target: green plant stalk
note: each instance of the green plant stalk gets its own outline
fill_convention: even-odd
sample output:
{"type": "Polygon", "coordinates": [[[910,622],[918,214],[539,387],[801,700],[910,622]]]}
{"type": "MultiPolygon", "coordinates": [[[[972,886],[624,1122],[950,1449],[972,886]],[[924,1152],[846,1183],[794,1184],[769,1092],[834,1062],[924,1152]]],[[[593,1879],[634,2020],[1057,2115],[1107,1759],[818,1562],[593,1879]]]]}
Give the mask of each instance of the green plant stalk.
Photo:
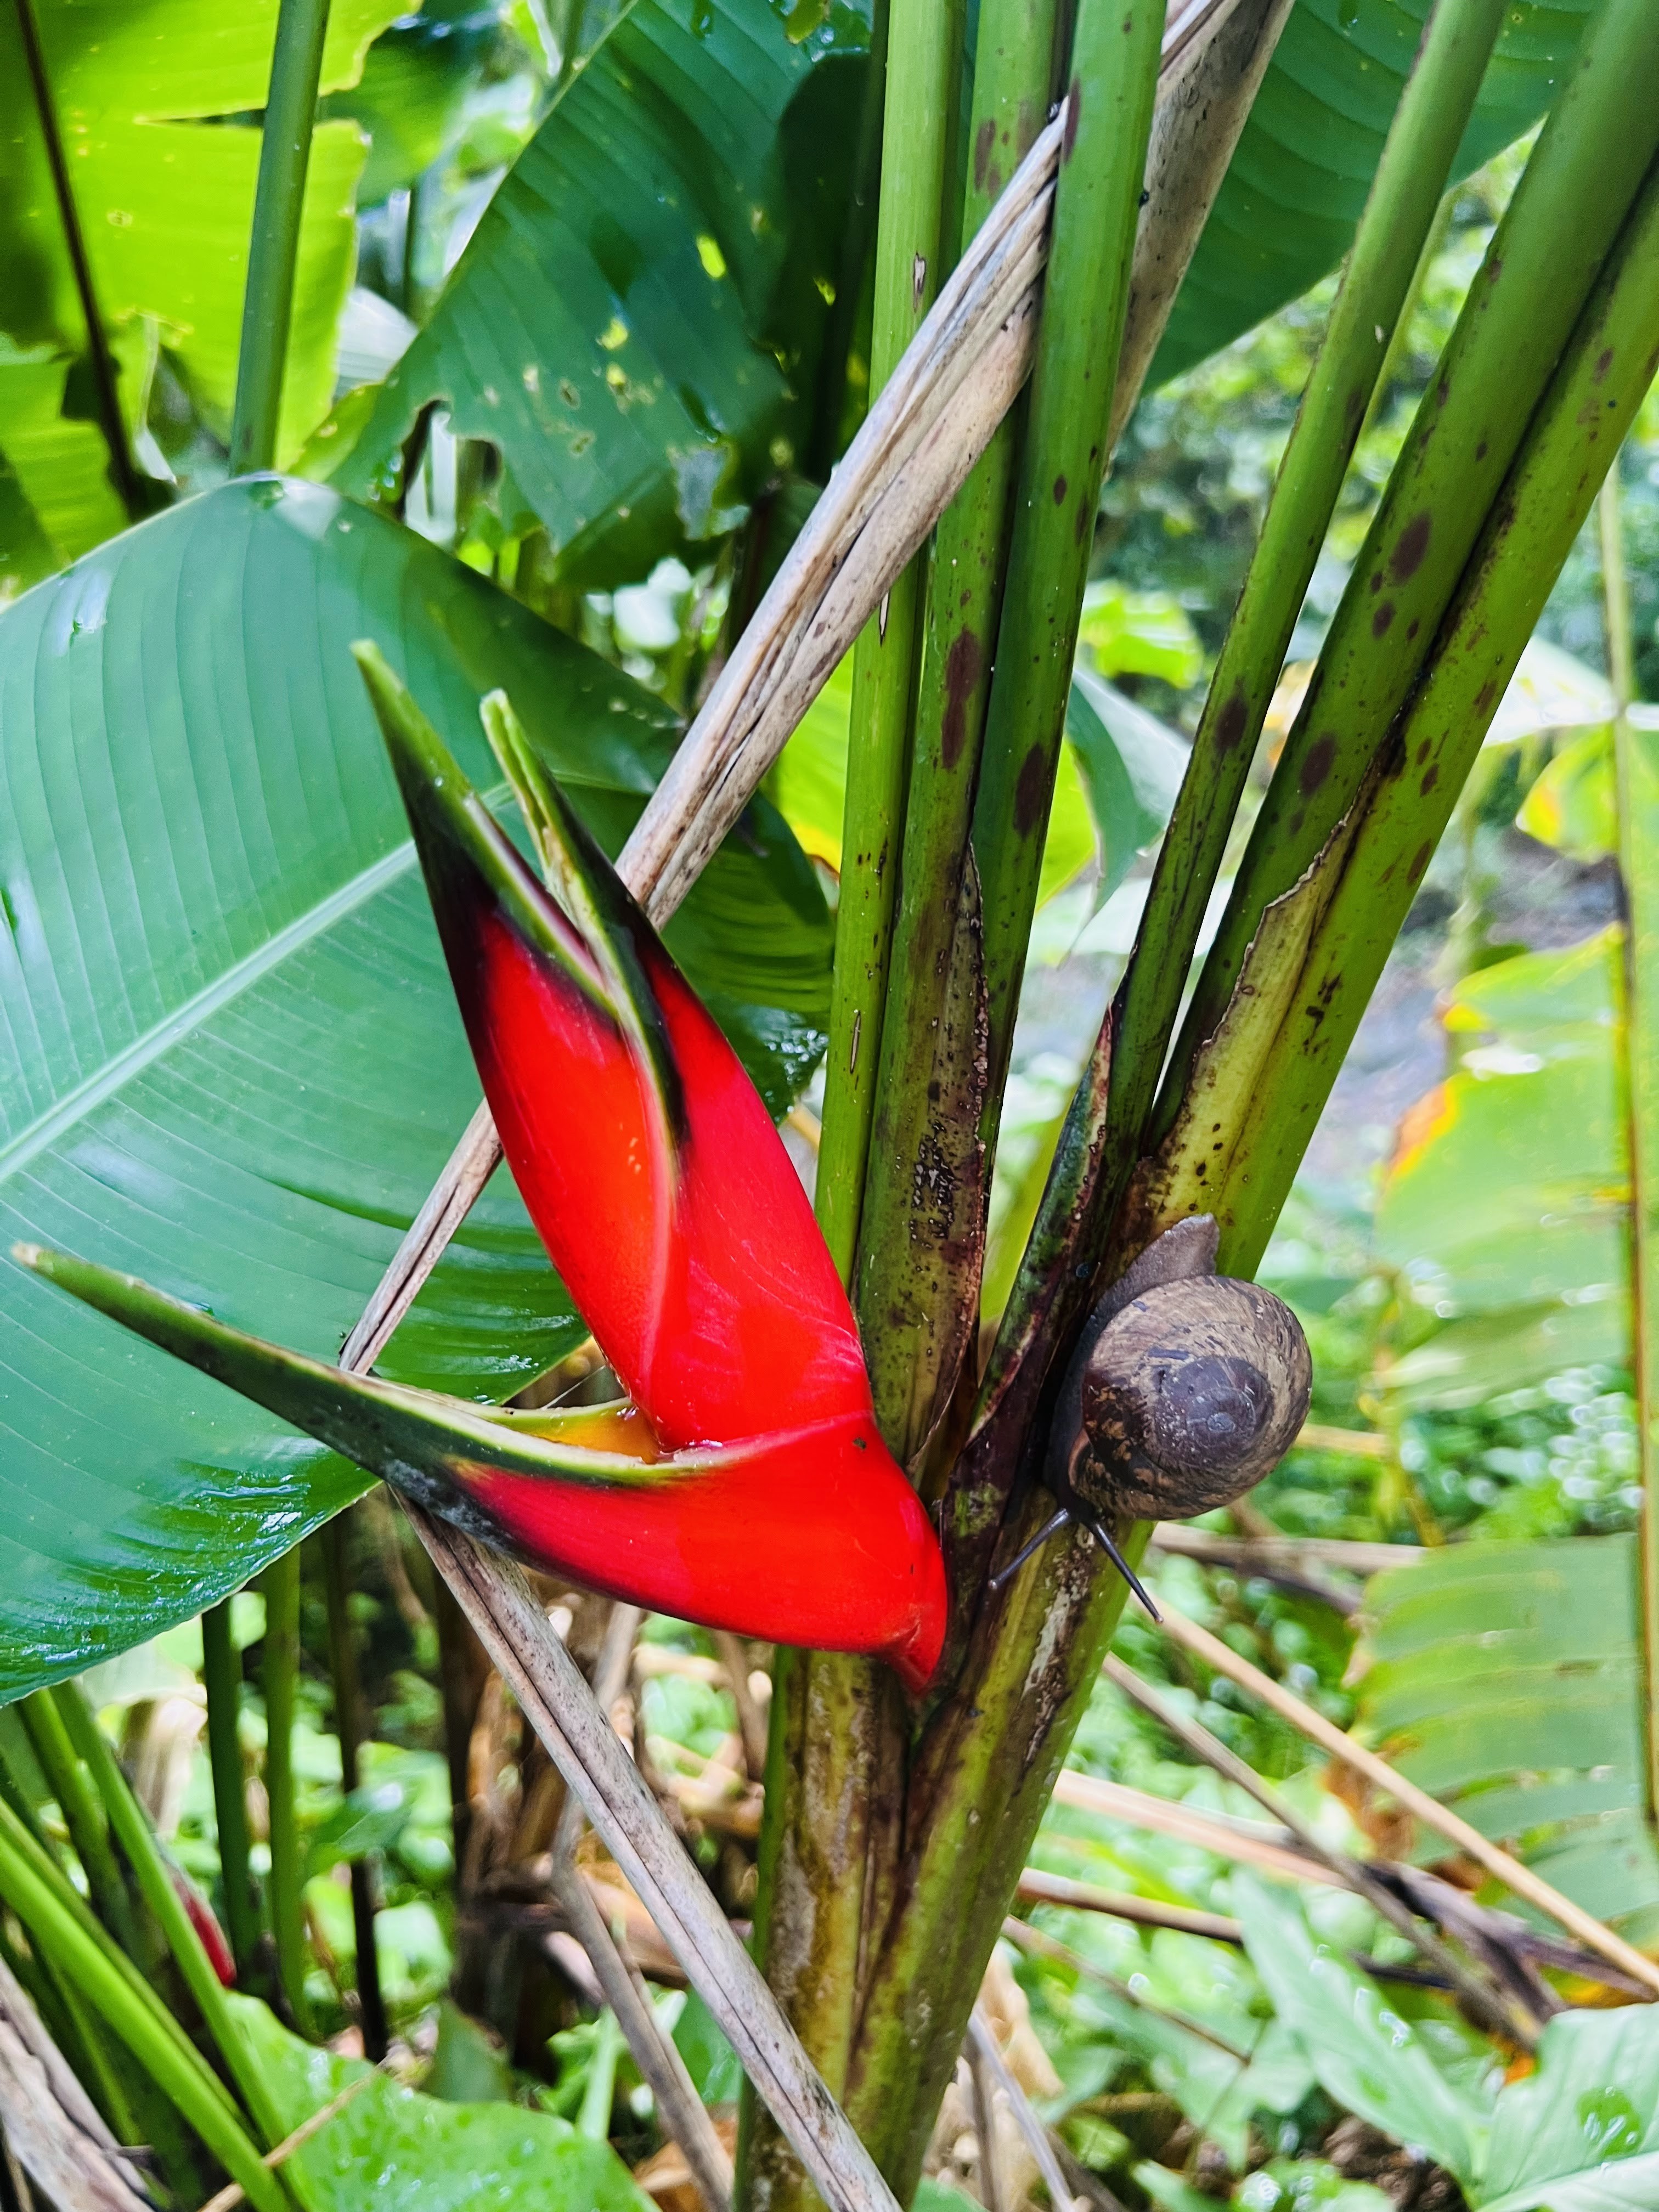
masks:
{"type": "MultiPolygon", "coordinates": [[[[319,1536],[325,1575],[337,1732],[341,1747],[343,1791],[349,1796],[360,1788],[363,1738],[362,1702],[355,1632],[349,1608],[349,1580],[343,1540],[349,1507],[325,1525],[319,1536]]],[[[351,1862],[350,1875],[356,1951],[356,1991],[365,2057],[379,2064],[387,2048],[387,2025],[379,1972],[375,1922],[375,1867],[370,1859],[361,1857],[351,1862]]]]}
{"type": "Polygon", "coordinates": [[[90,1893],[105,1926],[128,1955],[137,1960],[137,1929],[131,1897],[111,1844],[106,1811],[86,1779],[52,1692],[42,1689],[21,1700],[18,1709],[37,1758],[52,1790],[86,1875],[90,1893]]]}
{"type": "MultiPolygon", "coordinates": [[[[1045,1720],[1030,1717],[1025,1736],[980,1735],[972,1701],[952,1702],[936,1728],[969,1747],[945,1763],[941,1804],[917,1796],[908,1766],[906,1721],[893,1684],[876,1669],[817,1660],[787,1662],[775,1705],[772,1771],[783,1770],[787,1791],[770,1793],[762,1861],[763,1925],[776,1895],[813,1899],[811,1943],[790,1949],[785,2003],[902,2202],[913,2190],[925,2143],[1021,1860],[1006,1854],[1019,1819],[1005,1823],[994,1775],[1000,1765],[1033,1832],[1045,1794],[1024,1747],[1045,1735],[1045,1720]],[[982,1918],[946,1859],[954,1851],[968,1870],[995,1862],[994,1911],[982,1918]],[[817,2047],[826,2016],[837,2028],[830,2065],[817,2047]],[[979,1830],[974,1791],[983,1782],[986,1832],[979,1830]]],[[[1035,441],[1046,391],[1048,450],[1066,453],[1088,523],[1097,495],[1159,52],[1162,4],[1111,8],[1086,0],[1073,58],[1089,90],[1061,174],[1030,437],[1035,441]],[[1103,235],[1110,301],[1103,318],[1097,311],[1103,235]]],[[[1048,557],[1053,526],[1024,528],[1028,605],[1069,625],[1052,723],[1057,749],[1087,556],[1067,501],[1061,519],[1071,581],[1053,606],[1034,565],[1048,557]]],[[[752,2195],[772,2212],[793,2202],[787,2176],[762,2154],[747,2169],[752,2195]]],[[[1040,833],[1033,824],[1028,908],[1034,903],[1040,833]]],[[[1010,634],[1006,598],[998,627],[1000,654],[1010,634]]],[[[977,845],[983,805],[973,817],[977,845]]]]}
{"type": "MultiPolygon", "coordinates": [[[[860,1939],[873,1908],[865,1877],[882,1862],[870,1826],[877,1814],[870,1783],[890,1723],[893,1692],[871,1662],[846,1656],[780,1650],[775,1662],[766,1807],[760,1846],[755,1948],[777,1996],[832,2094],[844,2080],[856,2026],[860,1939]],[[815,1900],[810,1942],[775,1947],[772,1899],[805,1881],[815,1900]]],[[[823,1121],[817,1179],[817,1217],[843,1279],[852,1279],[875,1095],[903,816],[914,678],[921,617],[920,562],[911,562],[856,643],[823,1121]]],[[[870,385],[873,399],[921,323],[940,282],[951,112],[957,94],[962,0],[890,0],[870,385]]],[[[738,2164],[739,2200],[763,2200],[773,2212],[818,2202],[777,2128],[745,2090],[738,2164]]]]}
{"type": "Polygon", "coordinates": [[[168,2017],[152,2010],[8,1836],[0,1829],[0,1893],[34,1937],[118,2037],[243,2191],[258,2212],[289,2212],[284,2193],[241,2125],[221,2087],[181,2034],[168,2035],[161,2026],[168,2017]]]}
{"type": "Polygon", "coordinates": [[[298,2032],[310,2035],[309,2008],[305,1991],[306,1966],[301,1856],[296,1819],[293,1736],[300,1656],[300,1553],[297,1546],[266,1567],[262,1579],[266,1607],[263,1680],[267,1724],[265,1771],[270,1854],[270,1906],[279,1981],[298,2032]]]}
{"type": "Polygon", "coordinates": [[[99,304],[55,106],[33,0],[15,0],[21,40],[69,260],[82,316],[100,428],[108,453],[110,479],[131,520],[141,520],[148,506],[131,455],[118,395],[118,372],[99,304]]]}
{"type": "Polygon", "coordinates": [[[1434,645],[1437,627],[1555,366],[1659,144],[1659,106],[1650,94],[1659,64],[1659,18],[1647,0],[1605,0],[1498,228],[1377,509],[1270,786],[1182,1028],[1156,1119],[1161,1134],[1183,1090],[1185,1069],[1225,1009],[1263,911],[1295,885],[1352,804],[1383,734],[1407,698],[1434,645]]]}
{"type": "Polygon", "coordinates": [[[276,463],[305,191],[327,22],[327,0],[281,0],[269,89],[264,113],[240,343],[229,453],[230,471],[237,475],[273,468],[276,463]]]}
{"type": "Polygon", "coordinates": [[[1139,937],[1140,945],[1121,987],[1109,1143],[1127,1167],[1151,1109],[1209,899],[1290,642],[1365,413],[1403,321],[1453,162],[1505,11],[1506,0],[1440,0],[1397,110],[1274,485],[1256,547],[1218,656],[1173,817],[1160,851],[1139,937]]]}
{"type": "MultiPolygon", "coordinates": [[[[853,690],[836,951],[817,1196],[819,1221],[844,1280],[851,1278],[875,1092],[903,815],[921,592],[920,562],[911,562],[854,646],[853,690]]],[[[870,390],[877,396],[925,317],[939,283],[950,115],[957,88],[962,0],[890,0],[870,390]]]]}
{"type": "Polygon", "coordinates": [[[988,1158],[994,1146],[1063,726],[1107,446],[1160,56],[1163,0],[1135,0],[1122,8],[1080,0],[1069,69],[1070,118],[1062,147],[1044,292],[973,823],[973,845],[981,882],[988,1046],[981,1133],[988,1158]]]}
{"type": "Polygon", "coordinates": [[[607,2008],[600,2013],[596,2027],[596,2034],[575,2124],[578,2134],[589,2140],[600,2142],[608,2140],[618,2063],[625,2045],[615,2013],[607,2008]]]}
{"type": "Polygon", "coordinates": [[[1433,659],[1343,832],[1297,893],[1274,908],[1237,1012],[1250,1006],[1267,1048],[1247,1066],[1243,1019],[1217,1038],[1203,1071],[1206,1097],[1228,1101],[1221,1154],[1212,1152],[1196,1101],[1146,1176],[1154,1215],[1177,1214],[1204,1202],[1221,1222],[1223,1265],[1233,1273],[1254,1271],[1376,979],[1545,601],[1659,366],[1659,168],[1657,162],[1583,317],[1443,623],[1433,659]]]}
{"type": "Polygon", "coordinates": [[[267,2148],[275,2146],[283,2133],[278,2112],[271,2102],[216,1972],[174,1883],[155,1835],[105,1735],[76,1684],[65,1683],[54,1692],[68,1735],[90,1774],[142,1892],[215,2043],[267,2148]]]}
{"type": "Polygon", "coordinates": [[[228,1935],[240,1977],[245,1980],[252,1969],[259,1936],[259,1921],[253,1898],[239,1722],[242,1674],[240,1656],[231,1637],[231,1601],[228,1597],[201,1615],[204,1656],[202,1671],[207,1704],[207,1730],[228,1935]]]}
{"type": "Polygon", "coordinates": [[[1649,1822],[1659,1821],[1659,732],[1633,725],[1628,711],[1636,689],[1632,616],[1616,459],[1598,498],[1608,662],[1613,692],[1613,740],[1617,782],[1620,857],[1626,896],[1622,1089],[1630,1161],[1633,1369],[1636,1389],[1642,1504],[1640,1556],[1644,1661],[1649,1692],[1644,1705],[1649,1822]]]}
{"type": "MultiPolygon", "coordinates": [[[[865,1328],[878,1419],[901,1462],[913,1459],[948,1396],[975,1317],[987,1190],[978,1143],[980,1036],[977,887],[963,879],[997,632],[1023,405],[1017,404],[937,527],[933,546],[893,949],[862,1213],[857,1304],[865,1328]]],[[[1044,122],[1052,94],[1056,33],[1054,0],[985,8],[980,18],[962,225],[963,242],[972,238],[1044,122]]]]}

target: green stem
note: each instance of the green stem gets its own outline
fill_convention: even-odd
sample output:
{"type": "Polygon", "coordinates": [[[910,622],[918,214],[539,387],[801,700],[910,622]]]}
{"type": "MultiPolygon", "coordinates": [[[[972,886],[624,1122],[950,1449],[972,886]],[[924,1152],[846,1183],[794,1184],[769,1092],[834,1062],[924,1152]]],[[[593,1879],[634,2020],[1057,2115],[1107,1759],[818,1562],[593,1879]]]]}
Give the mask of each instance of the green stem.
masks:
{"type": "MultiPolygon", "coordinates": [[[[920,563],[914,561],[893,586],[854,647],[853,693],[823,1139],[817,1181],[818,1219],[844,1279],[852,1274],[875,1095],[903,816],[921,592],[920,563]]],[[[891,0],[884,106],[870,391],[872,399],[884,386],[931,306],[939,284],[950,115],[957,97],[962,16],[961,0],[891,0]]]]}
{"type": "Polygon", "coordinates": [[[1119,994],[1109,1141],[1127,1157],[1138,1146],[1186,985],[1193,955],[1266,715],[1369,402],[1405,313],[1444,186],[1504,13],[1506,0],[1440,0],[1393,123],[1206,697],[1176,811],[1160,852],[1135,954],[1119,994]]]}
{"type": "MultiPolygon", "coordinates": [[[[356,1635],[349,1608],[349,1587],[344,1540],[350,1508],[325,1525],[318,1538],[323,1559],[335,1701],[336,1728],[341,1748],[343,1790],[349,1796],[361,1787],[362,1749],[365,1734],[356,1635]]],[[[365,2056],[376,2064],[386,2056],[387,2027],[379,1972],[375,1927],[375,1868],[372,1860],[362,1856],[351,1863],[350,1875],[356,1948],[356,1990],[365,2056]]]]}
{"type": "Polygon", "coordinates": [[[152,2008],[128,1981],[0,1825],[0,1895],[84,1997],[94,2008],[240,2187],[258,2212],[289,2212],[284,2194],[242,2127],[219,2084],[180,2033],[167,2034],[168,2016],[152,2008]]]}
{"type": "Polygon", "coordinates": [[[132,459],[119,400],[117,368],[100,308],[55,107],[33,0],[15,0],[21,40],[66,249],[82,315],[100,423],[109,454],[111,481],[131,520],[138,520],[147,510],[147,501],[132,459]]]}
{"type": "Polygon", "coordinates": [[[230,471],[238,475],[275,467],[307,170],[327,23],[327,0],[281,0],[270,79],[264,114],[239,351],[237,382],[229,449],[230,471]]]}
{"type": "MultiPolygon", "coordinates": [[[[988,1186],[981,1145],[980,909],[976,879],[965,868],[999,619],[1023,405],[1017,405],[937,527],[928,568],[927,608],[891,963],[863,1207],[857,1301],[869,1352],[878,1419],[901,1462],[909,1462],[947,1402],[975,1322],[988,1186]]],[[[1052,97],[1056,27],[1054,0],[984,8],[981,14],[962,231],[970,240],[1042,125],[1052,97]]]]}
{"type": "Polygon", "coordinates": [[[196,2002],[199,2012],[268,2148],[276,2144],[284,2131],[227,2000],[226,1994],[180,1896],[158,1841],[111,1747],[78,1688],[72,1683],[59,1686],[55,1694],[67,1732],[90,1774],[147,1903],[196,2002]]]}
{"type": "Polygon", "coordinates": [[[988,1024],[988,1081],[981,1126],[988,1155],[994,1149],[1031,921],[1103,471],[1155,92],[1164,10],[1160,0],[1134,0],[1127,8],[1081,0],[1069,70],[1070,117],[1060,165],[1051,242],[972,832],[982,898],[984,977],[988,1024]]]}
{"type": "Polygon", "coordinates": [[[1618,462],[1615,458],[1598,501],[1608,664],[1613,692],[1620,855],[1626,901],[1622,1085],[1630,1156],[1633,1368],[1638,1404],[1639,1465],[1643,1495],[1641,1559],[1644,1651],[1649,1692],[1644,1707],[1649,1820],[1659,1824],[1659,731],[1634,726],[1628,712],[1636,689],[1630,591],[1621,519],[1618,462]]]}
{"type": "Polygon", "coordinates": [[[131,1898],[112,1847],[105,1809],[86,1779],[52,1692],[43,1689],[23,1699],[18,1707],[36,1756],[64,1816],[71,1841],[87,1876],[88,1889],[105,1926],[127,1954],[137,1960],[137,1932],[131,1898]]]}
{"type": "Polygon", "coordinates": [[[601,2012],[596,2025],[596,2035],[575,2125],[578,2134],[593,2142],[608,2140],[618,2063],[625,2045],[615,2013],[607,2008],[601,2012]]]}
{"type": "Polygon", "coordinates": [[[231,1638],[231,1601],[228,1597],[201,1615],[204,1656],[203,1677],[207,1702],[209,1747],[227,1928],[240,1978],[246,1980],[252,1969],[259,1936],[259,1922],[252,1890],[244,1773],[239,1724],[242,1674],[240,1655],[231,1638]]]}
{"type": "Polygon", "coordinates": [[[1659,17],[1649,0],[1606,0],[1492,240],[1374,518],[1258,817],[1164,1081],[1157,1127],[1167,1128],[1199,1043],[1215,1030],[1265,910],[1297,884],[1354,801],[1382,738],[1412,692],[1435,643],[1437,627],[1553,373],[1659,144],[1659,105],[1650,95],[1659,65],[1659,17]]]}
{"type": "Polygon", "coordinates": [[[263,1677],[267,1726],[265,1773],[270,1854],[270,1906],[280,1984],[298,2032],[310,2035],[309,2008],[305,1991],[306,1968],[301,1869],[296,1820],[293,1735],[300,1657],[300,1553],[297,1545],[267,1567],[261,1579],[266,1602],[263,1677]]]}
{"type": "Polygon", "coordinates": [[[1145,1186],[1147,1200],[1159,1213],[1190,1211],[1197,1191],[1220,1222],[1225,1271],[1248,1274],[1256,1266],[1357,1026],[1488,726],[1598,489],[1659,368],[1659,167],[1656,163],[1577,328],[1444,619],[1433,658],[1346,825],[1294,899],[1280,902],[1254,962],[1240,1019],[1207,1053],[1205,1095],[1230,1100],[1218,1157],[1198,1106],[1177,1121],[1145,1186]]]}

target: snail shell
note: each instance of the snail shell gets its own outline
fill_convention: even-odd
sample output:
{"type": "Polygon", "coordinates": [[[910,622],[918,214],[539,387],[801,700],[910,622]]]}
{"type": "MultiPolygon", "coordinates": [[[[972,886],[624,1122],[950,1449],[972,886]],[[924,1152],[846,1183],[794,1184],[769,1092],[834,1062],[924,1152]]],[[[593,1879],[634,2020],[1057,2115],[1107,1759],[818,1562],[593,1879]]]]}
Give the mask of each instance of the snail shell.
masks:
{"type": "Polygon", "coordinates": [[[1152,1285],[1113,1313],[1088,1346],[1077,1378],[1079,1425],[1067,1455],[1066,1484],[1095,1514],[1109,1518],[1185,1518],[1224,1505],[1259,1482],[1282,1458],[1306,1419],[1311,1389],[1311,1358],[1301,1326],[1284,1303],[1255,1284],[1206,1273],[1152,1285]]]}

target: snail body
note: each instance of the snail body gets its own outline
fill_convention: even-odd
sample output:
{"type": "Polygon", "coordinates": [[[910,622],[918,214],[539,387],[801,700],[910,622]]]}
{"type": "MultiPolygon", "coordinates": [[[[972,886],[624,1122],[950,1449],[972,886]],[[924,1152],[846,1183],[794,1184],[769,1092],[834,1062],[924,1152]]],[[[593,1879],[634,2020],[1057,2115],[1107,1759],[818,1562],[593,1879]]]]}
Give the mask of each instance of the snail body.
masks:
{"type": "Polygon", "coordinates": [[[1123,1521],[1187,1518],[1228,1504],[1262,1480],[1284,1455],[1305,1419],[1311,1391],[1311,1358],[1302,1328],[1287,1305],[1258,1285],[1215,1273],[1218,1231],[1212,1217],[1198,1215],[1179,1223],[1150,1246],[1096,1306],[1067,1370],[1057,1404],[1043,1476],[1058,1507],[1034,1539],[992,1581],[1000,1587],[1036,1546],[1068,1521],[1079,1521],[1105,1550],[1154,1616],[1151,1601],[1117,1549],[1111,1530],[1123,1521]]]}

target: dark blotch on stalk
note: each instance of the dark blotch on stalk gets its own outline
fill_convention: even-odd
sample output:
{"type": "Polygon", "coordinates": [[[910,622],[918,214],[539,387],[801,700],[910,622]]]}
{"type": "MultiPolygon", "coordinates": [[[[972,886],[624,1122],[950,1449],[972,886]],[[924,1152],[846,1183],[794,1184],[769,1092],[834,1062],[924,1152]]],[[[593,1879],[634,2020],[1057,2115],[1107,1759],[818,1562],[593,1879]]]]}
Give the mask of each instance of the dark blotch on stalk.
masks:
{"type": "Polygon", "coordinates": [[[961,757],[966,734],[966,708],[977,684],[982,666],[982,651],[978,638],[971,629],[965,629],[958,634],[947,653],[945,671],[946,702],[941,732],[941,761],[946,770],[953,769],[961,757]]]}
{"type": "Polygon", "coordinates": [[[1598,384],[1604,381],[1614,358],[1613,348],[1609,347],[1602,351],[1598,358],[1594,373],[1594,380],[1598,384]]]}
{"type": "Polygon", "coordinates": [[[1075,75],[1069,88],[1066,121],[1063,135],[1061,155],[1062,164],[1069,162],[1075,147],[1081,112],[1081,82],[1075,75]]]}
{"type": "Polygon", "coordinates": [[[1408,871],[1408,880],[1414,884],[1419,880],[1426,869],[1432,853],[1431,842],[1425,841],[1419,848],[1413,857],[1408,871]]]}
{"type": "Polygon", "coordinates": [[[1303,762],[1298,773],[1298,787],[1304,797],[1310,797],[1319,790],[1329,775],[1335,757],[1336,743],[1334,734],[1327,732],[1314,742],[1303,762]]]}
{"type": "Polygon", "coordinates": [[[1439,775],[1439,768],[1437,763],[1429,768],[1420,781],[1419,787],[1420,794],[1426,797],[1437,784],[1439,775]]]}
{"type": "Polygon", "coordinates": [[[1243,684],[1237,685],[1217,719],[1216,741],[1218,750],[1224,755],[1232,752],[1243,738],[1248,723],[1249,711],[1243,684]]]}
{"type": "Polygon", "coordinates": [[[1030,836],[1036,827],[1042,811],[1046,780],[1044,750],[1039,743],[1032,743],[1022,763],[1016,785],[1014,815],[1017,832],[1023,838],[1030,836]]]}
{"type": "Polygon", "coordinates": [[[1396,584],[1403,583],[1417,572],[1425,556],[1431,537],[1432,520],[1431,513],[1425,509],[1413,517],[1402,531],[1389,562],[1389,574],[1396,584]]]}
{"type": "Polygon", "coordinates": [[[987,183],[995,138],[995,123],[994,118],[988,116],[981,123],[975,135],[974,159],[974,176],[975,191],[982,194],[987,191],[987,183]]]}
{"type": "Polygon", "coordinates": [[[1374,636],[1379,639],[1385,635],[1391,626],[1396,611],[1393,600],[1385,600],[1376,610],[1373,616],[1371,627],[1374,636]]]}
{"type": "Polygon", "coordinates": [[[1053,488],[1053,498],[1056,507],[1063,504],[1067,489],[1067,480],[1064,474],[1056,475],[1053,488]]]}

